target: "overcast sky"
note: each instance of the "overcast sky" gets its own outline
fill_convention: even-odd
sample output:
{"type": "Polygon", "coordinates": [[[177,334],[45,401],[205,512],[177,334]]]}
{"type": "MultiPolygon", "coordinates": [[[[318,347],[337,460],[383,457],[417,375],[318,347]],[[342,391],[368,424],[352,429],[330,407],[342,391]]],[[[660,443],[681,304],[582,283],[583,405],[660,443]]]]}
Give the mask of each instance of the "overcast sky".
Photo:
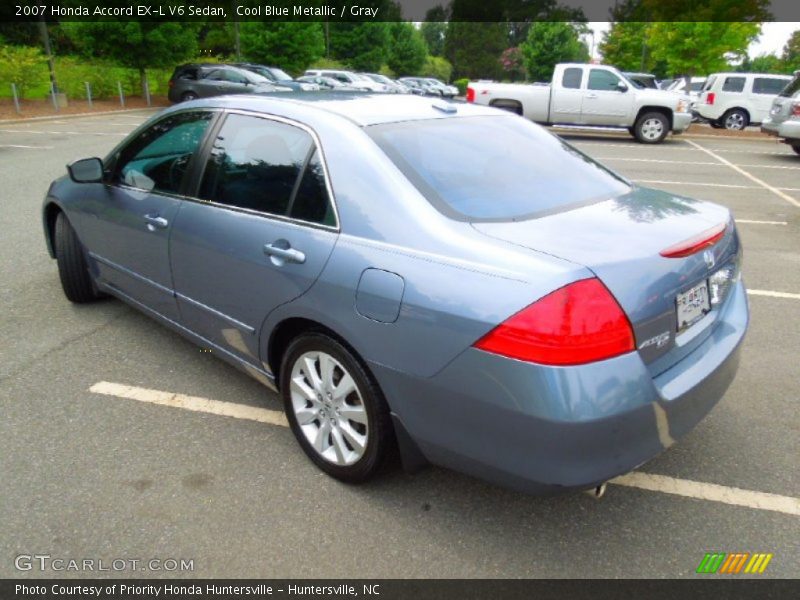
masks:
{"type": "MultiPolygon", "coordinates": [[[[786,42],[794,30],[800,29],[800,22],[770,22],[762,24],[762,33],[759,39],[755,42],[751,44],[748,50],[748,54],[753,57],[766,53],[774,53],[780,55],[786,42]]],[[[589,22],[589,28],[595,31],[595,46],[599,44],[602,38],[602,33],[608,30],[611,25],[607,22],[589,22]]],[[[586,42],[591,45],[591,37],[586,42]]],[[[599,55],[596,48],[595,48],[595,56],[599,55]]]]}

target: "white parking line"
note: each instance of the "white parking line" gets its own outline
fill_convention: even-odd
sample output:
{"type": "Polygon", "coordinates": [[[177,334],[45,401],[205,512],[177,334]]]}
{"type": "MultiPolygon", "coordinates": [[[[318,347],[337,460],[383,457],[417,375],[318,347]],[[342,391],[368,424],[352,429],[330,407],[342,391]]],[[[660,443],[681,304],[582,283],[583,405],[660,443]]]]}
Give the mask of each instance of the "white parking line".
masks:
{"type": "Polygon", "coordinates": [[[739,189],[761,189],[757,186],[729,184],[709,183],[698,182],[682,181],[651,180],[636,179],[634,181],[640,183],[649,184],[672,185],[680,185],[697,186],[739,189]]]}
{"type": "Polygon", "coordinates": [[[5,144],[0,144],[0,148],[8,148],[31,149],[54,149],[54,146],[33,146],[27,145],[5,144]]]}
{"type": "MultiPolygon", "coordinates": [[[[771,511],[800,516],[800,498],[790,497],[674,478],[638,472],[634,472],[616,478],[608,482],[613,484],[756,509],[771,511]]],[[[90,386],[89,391],[93,393],[201,412],[288,427],[288,423],[283,412],[264,409],[235,403],[225,402],[103,381],[90,386]]]]}
{"type": "Polygon", "coordinates": [[[764,296],[778,298],[791,299],[800,300],[800,294],[784,292],[766,290],[748,289],[747,292],[749,295],[758,296],[764,296]]]}
{"type": "Polygon", "coordinates": [[[738,488],[674,478],[666,476],[639,472],[633,472],[613,479],[608,483],[653,491],[756,509],[783,513],[795,516],[800,516],[800,498],[790,497],[738,488]]]}
{"type": "Polygon", "coordinates": [[[746,171],[740,167],[691,140],[687,140],[688,143],[724,164],[730,167],[730,168],[766,189],[795,206],[800,208],[800,202],[779,189],[774,187],[746,171]]]}
{"type": "MultiPolygon", "coordinates": [[[[725,164],[717,162],[681,161],[639,158],[606,156],[607,157],[598,156],[594,156],[595,160],[636,162],[666,164],[692,166],[705,166],[728,167],[725,164]]],[[[741,167],[788,170],[800,170],[800,166],[763,165],[737,165],[741,167]]]]}
{"type": "Polygon", "coordinates": [[[89,391],[93,393],[124,398],[187,410],[256,421],[279,426],[289,426],[284,413],[237,403],[224,402],[203,398],[108,382],[98,382],[91,387],[89,391]]]}
{"type": "Polygon", "coordinates": [[[781,221],[764,221],[758,220],[738,219],[734,219],[738,225],[739,223],[744,224],[769,225],[787,226],[789,222],[781,221]]]}

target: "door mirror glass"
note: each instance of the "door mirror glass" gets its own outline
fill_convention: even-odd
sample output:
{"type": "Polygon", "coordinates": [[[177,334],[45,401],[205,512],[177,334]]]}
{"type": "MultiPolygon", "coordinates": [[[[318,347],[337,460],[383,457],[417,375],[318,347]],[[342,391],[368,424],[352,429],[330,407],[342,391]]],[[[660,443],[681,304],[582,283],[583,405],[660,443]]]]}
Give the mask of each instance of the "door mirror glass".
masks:
{"type": "Polygon", "coordinates": [[[94,157],[75,161],[66,166],[70,177],[75,183],[92,183],[101,182],[103,177],[104,169],[101,159],[94,157]]]}

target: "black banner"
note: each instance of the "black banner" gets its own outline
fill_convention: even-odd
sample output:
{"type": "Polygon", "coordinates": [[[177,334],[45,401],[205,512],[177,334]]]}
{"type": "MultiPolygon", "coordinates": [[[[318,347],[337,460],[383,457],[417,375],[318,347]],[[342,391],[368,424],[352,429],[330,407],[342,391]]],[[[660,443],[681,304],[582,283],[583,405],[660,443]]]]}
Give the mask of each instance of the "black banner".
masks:
{"type": "Polygon", "coordinates": [[[706,598],[717,600],[783,599],[800,597],[800,580],[767,580],[712,576],[691,580],[380,580],[168,580],[0,580],[0,597],[4,600],[161,600],[223,600],[289,598],[300,600],[324,598],[375,598],[381,600],[407,599],[420,600],[520,599],[553,600],[597,600],[631,598],[653,600],[673,600],[677,598],[706,598]]]}

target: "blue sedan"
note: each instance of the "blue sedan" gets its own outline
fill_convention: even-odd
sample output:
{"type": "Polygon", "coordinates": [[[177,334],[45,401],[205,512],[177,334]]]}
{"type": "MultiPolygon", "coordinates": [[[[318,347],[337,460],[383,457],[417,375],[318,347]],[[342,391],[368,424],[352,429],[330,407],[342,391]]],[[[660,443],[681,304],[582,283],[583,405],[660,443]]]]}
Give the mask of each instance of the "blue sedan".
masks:
{"type": "Polygon", "coordinates": [[[151,118],[105,157],[78,160],[48,189],[43,209],[45,239],[69,301],[86,303],[106,294],[120,298],[280,392],[291,427],[305,453],[325,472],[344,481],[361,482],[375,475],[395,448],[409,470],[431,462],[531,493],[592,488],[651,459],[692,429],[718,402],[735,376],[749,310],[740,274],[741,244],[729,210],[717,205],[636,186],[529,121],[495,109],[422,97],[320,93],[274,97],[232,96],[182,103],[151,118]]]}

